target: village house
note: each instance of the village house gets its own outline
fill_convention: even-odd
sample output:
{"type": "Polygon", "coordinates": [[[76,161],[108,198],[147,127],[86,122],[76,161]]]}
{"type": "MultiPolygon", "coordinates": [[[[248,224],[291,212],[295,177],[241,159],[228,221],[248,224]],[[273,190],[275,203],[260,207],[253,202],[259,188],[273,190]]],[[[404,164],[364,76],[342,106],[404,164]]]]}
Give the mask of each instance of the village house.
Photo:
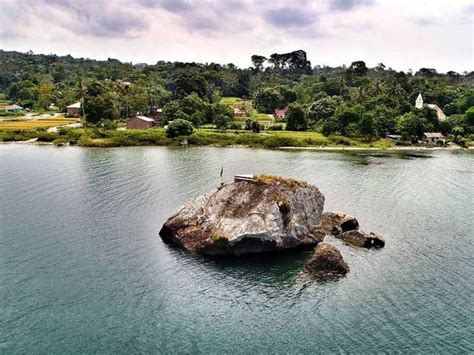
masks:
{"type": "Polygon", "coordinates": [[[132,118],[128,119],[126,125],[127,129],[146,129],[154,127],[156,124],[155,119],[144,116],[137,116],[132,118]]]}
{"type": "Polygon", "coordinates": [[[421,109],[426,106],[427,107],[431,109],[436,111],[437,116],[440,121],[444,121],[448,118],[447,117],[443,111],[438,105],[434,104],[424,104],[423,99],[421,94],[420,92],[415,102],[415,106],[417,109],[421,109]]]}
{"type": "Polygon", "coordinates": [[[424,132],[422,136],[422,141],[424,144],[433,145],[441,145],[445,143],[443,134],[438,132],[424,132]]]}
{"type": "Polygon", "coordinates": [[[286,115],[287,109],[288,108],[279,108],[274,110],[274,117],[277,119],[284,119],[286,115]]]}
{"type": "Polygon", "coordinates": [[[238,108],[234,108],[233,111],[235,117],[244,117],[246,116],[246,112],[238,108]]]}
{"type": "Polygon", "coordinates": [[[68,106],[67,107],[67,116],[76,118],[80,116],[81,103],[79,102],[77,102],[68,106]]]}
{"type": "Polygon", "coordinates": [[[153,106],[150,111],[150,117],[154,120],[156,125],[161,125],[161,118],[163,114],[163,110],[160,108],[155,107],[157,106],[153,106]]]}
{"type": "Polygon", "coordinates": [[[9,105],[5,107],[5,111],[10,112],[19,112],[23,110],[23,107],[20,106],[16,104],[12,104],[14,105],[9,105]]]}

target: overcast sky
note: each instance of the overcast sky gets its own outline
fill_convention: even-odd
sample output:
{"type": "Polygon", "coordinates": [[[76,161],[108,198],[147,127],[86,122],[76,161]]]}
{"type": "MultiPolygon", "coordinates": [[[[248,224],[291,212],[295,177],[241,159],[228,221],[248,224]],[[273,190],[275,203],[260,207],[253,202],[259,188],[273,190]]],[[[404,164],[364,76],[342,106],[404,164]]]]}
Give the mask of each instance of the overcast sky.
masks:
{"type": "Polygon", "coordinates": [[[452,69],[459,72],[474,70],[473,35],[474,0],[301,0],[271,1],[231,0],[227,1],[177,0],[0,0],[0,48],[8,50],[28,51],[104,59],[111,57],[125,61],[155,63],[159,60],[233,63],[244,68],[251,65],[250,58],[252,54],[267,55],[305,49],[313,65],[347,65],[356,60],[364,60],[371,67],[380,62],[397,70],[418,69],[422,67],[433,67],[442,73],[452,69]]]}

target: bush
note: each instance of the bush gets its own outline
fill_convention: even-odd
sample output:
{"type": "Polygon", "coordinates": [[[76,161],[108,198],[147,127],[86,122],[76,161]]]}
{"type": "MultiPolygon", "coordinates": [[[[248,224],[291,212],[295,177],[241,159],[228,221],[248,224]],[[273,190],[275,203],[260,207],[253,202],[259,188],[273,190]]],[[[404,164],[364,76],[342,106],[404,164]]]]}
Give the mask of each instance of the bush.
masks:
{"type": "Polygon", "coordinates": [[[240,130],[242,129],[242,125],[240,123],[236,122],[232,122],[231,124],[230,122],[229,128],[233,130],[240,130]]]}
{"type": "Polygon", "coordinates": [[[66,139],[62,138],[58,138],[53,141],[53,143],[54,145],[59,146],[63,146],[67,144],[69,142],[66,139]]]}
{"type": "Polygon", "coordinates": [[[179,136],[187,136],[192,134],[194,130],[192,123],[186,120],[180,119],[175,119],[169,123],[166,132],[167,138],[171,138],[179,136]]]}
{"type": "Polygon", "coordinates": [[[345,145],[350,146],[351,144],[350,138],[349,140],[348,138],[341,136],[330,136],[329,139],[334,143],[340,145],[345,145]]]}
{"type": "Polygon", "coordinates": [[[57,139],[60,138],[59,134],[55,132],[40,132],[37,137],[39,142],[52,142],[57,139]]]}
{"type": "Polygon", "coordinates": [[[284,127],[283,124],[275,124],[270,126],[266,129],[274,131],[279,131],[283,130],[284,127]]]}
{"type": "Polygon", "coordinates": [[[218,114],[214,119],[214,124],[215,124],[217,129],[222,129],[224,130],[228,128],[230,119],[229,118],[227,115],[222,114],[218,114]]]}

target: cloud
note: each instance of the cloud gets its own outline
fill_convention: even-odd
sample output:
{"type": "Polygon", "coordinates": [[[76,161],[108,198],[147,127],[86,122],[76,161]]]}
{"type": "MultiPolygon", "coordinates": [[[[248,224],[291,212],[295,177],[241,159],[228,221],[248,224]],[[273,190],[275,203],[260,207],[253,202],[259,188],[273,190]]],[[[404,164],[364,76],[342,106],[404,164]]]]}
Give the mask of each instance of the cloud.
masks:
{"type": "Polygon", "coordinates": [[[306,27],[312,25],[317,19],[317,15],[309,11],[305,10],[296,8],[286,7],[281,7],[283,8],[269,10],[265,15],[264,13],[264,19],[269,23],[275,27],[281,28],[282,27],[287,27],[291,28],[296,27],[306,27]]]}
{"type": "Polygon", "coordinates": [[[376,2],[373,0],[329,0],[330,2],[330,9],[335,10],[343,11],[347,11],[360,6],[365,6],[372,5],[376,2]]]}

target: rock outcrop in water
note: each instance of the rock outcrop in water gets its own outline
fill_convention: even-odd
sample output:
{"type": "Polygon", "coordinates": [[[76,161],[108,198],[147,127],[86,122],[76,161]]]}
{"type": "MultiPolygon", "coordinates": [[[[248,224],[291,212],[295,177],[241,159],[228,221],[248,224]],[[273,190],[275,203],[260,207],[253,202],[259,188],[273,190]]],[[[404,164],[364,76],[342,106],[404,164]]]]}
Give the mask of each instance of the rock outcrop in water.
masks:
{"type": "Polygon", "coordinates": [[[163,240],[175,243],[190,251],[210,255],[238,255],[247,253],[264,252],[312,246],[322,241],[324,237],[320,224],[324,205],[324,196],[317,187],[303,182],[273,177],[261,177],[251,181],[241,181],[228,184],[207,193],[186,204],[165,222],[160,232],[163,240]]]}
{"type": "Polygon", "coordinates": [[[359,230],[359,223],[356,218],[350,215],[344,213],[338,212],[323,212],[321,219],[321,223],[322,231],[326,234],[332,234],[336,236],[348,231],[355,230],[359,230]]]}
{"type": "Polygon", "coordinates": [[[341,239],[347,243],[360,247],[370,248],[374,247],[375,248],[380,248],[385,246],[385,242],[383,237],[372,232],[368,234],[364,232],[356,230],[352,230],[343,233],[339,235],[336,235],[336,237],[341,239]]]}
{"type": "Polygon", "coordinates": [[[313,255],[305,267],[305,272],[311,276],[317,278],[325,278],[335,276],[345,275],[349,271],[349,267],[344,260],[339,250],[335,247],[326,243],[319,243],[317,246],[313,255]]]}

